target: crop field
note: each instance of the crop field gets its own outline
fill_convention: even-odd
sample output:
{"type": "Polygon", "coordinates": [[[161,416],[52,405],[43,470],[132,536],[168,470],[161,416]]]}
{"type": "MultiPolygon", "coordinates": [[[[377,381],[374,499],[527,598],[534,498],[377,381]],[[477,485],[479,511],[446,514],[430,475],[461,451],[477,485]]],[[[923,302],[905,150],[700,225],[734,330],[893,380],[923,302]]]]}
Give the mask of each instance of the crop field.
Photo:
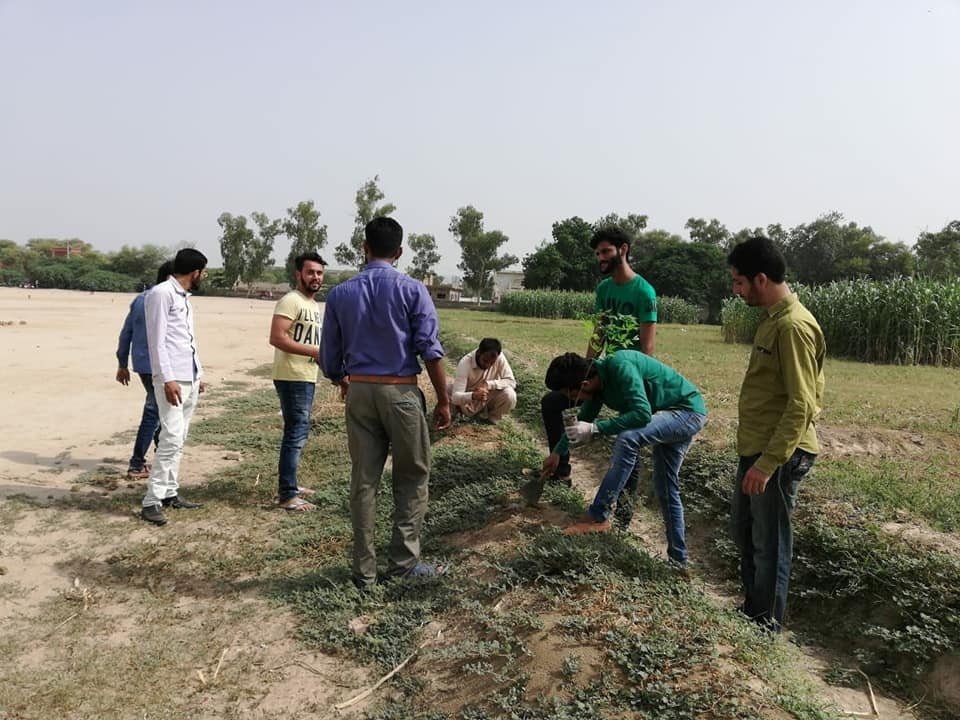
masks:
{"type": "MultiPolygon", "coordinates": [[[[645,506],[629,532],[569,539],[559,531],[583,511],[607,464],[608,447],[599,442],[576,452],[573,489],[549,485],[539,506],[525,507],[517,490],[546,455],[538,418],[543,372],[559,352],[585,350],[590,328],[584,323],[453,309],[440,314],[450,366],[482,337],[499,337],[518,376],[520,404],[509,420],[496,426],[461,421],[434,439],[430,506],[424,531],[424,557],[451,564],[450,574],[433,582],[385,584],[363,595],[349,583],[349,464],[341,403],[330,386],[319,385],[311,433],[301,463],[301,480],[315,490],[319,512],[285,516],[272,505],[281,422],[268,368],[258,367],[218,395],[219,410],[193,427],[185,456],[202,447],[240,459],[188,482],[203,508],[155,532],[130,517],[141,493],[102,469],[85,473],[74,497],[43,502],[15,495],[0,503],[0,524],[7,529],[0,566],[23,544],[65,528],[90,542],[59,557],[60,570],[78,580],[69,591],[45,600],[40,615],[6,621],[0,636],[0,718],[280,717],[460,720],[578,718],[838,718],[871,711],[871,691],[883,718],[950,718],[960,713],[960,476],[955,459],[960,449],[960,372],[950,368],[873,365],[830,358],[821,433],[823,452],[800,494],[787,634],[772,639],[738,616],[736,556],[726,534],[726,498],[733,480],[737,396],[750,347],[724,342],[717,326],[661,325],[657,333],[657,354],[703,390],[711,418],[681,472],[694,572],[681,578],[664,561],[662,527],[653,506],[645,506]]],[[[388,468],[378,503],[380,542],[387,543],[391,509],[388,468]]],[[[5,599],[21,601],[28,589],[3,585],[5,599]]]]}

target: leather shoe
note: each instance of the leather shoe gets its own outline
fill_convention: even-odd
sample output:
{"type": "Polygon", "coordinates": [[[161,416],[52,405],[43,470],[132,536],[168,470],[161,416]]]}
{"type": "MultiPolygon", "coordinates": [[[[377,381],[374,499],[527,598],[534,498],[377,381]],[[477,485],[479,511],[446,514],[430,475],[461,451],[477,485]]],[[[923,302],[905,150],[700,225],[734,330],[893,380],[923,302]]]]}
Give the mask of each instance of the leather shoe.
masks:
{"type": "Polygon", "coordinates": [[[183,499],[178,495],[163,499],[161,504],[165,507],[171,507],[175,509],[193,509],[201,507],[202,503],[195,503],[183,499]]]}
{"type": "Polygon", "coordinates": [[[567,527],[563,531],[563,535],[567,536],[571,536],[595,533],[608,533],[613,529],[609,520],[599,522],[588,516],[581,519],[576,523],[567,527]]]}
{"type": "Polygon", "coordinates": [[[142,519],[158,526],[166,525],[167,520],[161,511],[161,506],[155,504],[153,505],[143,507],[140,515],[142,519]]]}

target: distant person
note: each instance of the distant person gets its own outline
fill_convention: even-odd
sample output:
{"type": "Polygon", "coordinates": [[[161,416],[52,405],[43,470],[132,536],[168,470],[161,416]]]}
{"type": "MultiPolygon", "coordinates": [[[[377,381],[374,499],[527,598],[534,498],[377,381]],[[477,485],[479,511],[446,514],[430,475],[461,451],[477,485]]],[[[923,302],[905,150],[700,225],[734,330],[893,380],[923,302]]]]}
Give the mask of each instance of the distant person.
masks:
{"type": "Polygon", "coordinates": [[[190,293],[197,290],[207,274],[207,258],[193,247],[179,250],[174,259],[173,274],[167,281],[155,285],[147,294],[145,300],[146,327],[154,389],[160,417],[161,431],[142,504],[141,516],[145,521],[163,526],[167,521],[160,508],[188,509],[197,508],[200,504],[185,500],[179,494],[179,469],[188,428],[200,394],[206,389],[201,381],[202,371],[195,338],[193,312],[189,297],[190,293]]]}
{"type": "Polygon", "coordinates": [[[307,252],[295,257],[295,289],[285,295],[276,303],[271,324],[269,342],[275,348],[272,377],[279,398],[284,424],[278,467],[278,500],[281,508],[290,512],[304,512],[316,509],[314,505],[305,500],[314,491],[298,486],[297,473],[301,453],[309,433],[311,414],[318,374],[321,319],[320,310],[315,298],[323,283],[325,262],[316,252],[307,252]]]}
{"type": "Polygon", "coordinates": [[[640,447],[651,446],[653,462],[652,476],[654,491],[660,505],[666,533],[668,557],[678,568],[685,568],[689,559],[685,539],[685,522],[679,484],[679,471],[693,438],[706,424],[706,407],[701,393],[691,382],[672,368],[638,351],[620,349],[614,354],[592,362],[574,352],[555,358],[548,370],[545,384],[555,391],[565,393],[571,400],[584,399],[576,424],[565,427],[565,433],[543,464],[543,476],[552,473],[571,442],[580,446],[599,435],[616,436],[609,468],[585,517],[564,531],[568,535],[609,531],[611,513],[640,458],[640,447]],[[596,421],[604,405],[618,412],[616,417],[596,421]]]}
{"type": "Polygon", "coordinates": [[[450,410],[436,310],[425,285],[392,267],[402,252],[403,229],[391,217],[376,217],[365,226],[364,251],[367,263],[360,273],[332,289],[327,299],[321,337],[321,369],[326,377],[339,384],[346,401],[346,427],[352,466],[350,503],[353,532],[352,580],[358,588],[365,589],[377,581],[376,538],[376,495],[388,452],[392,453],[393,531],[387,550],[387,575],[395,577],[430,577],[445,573],[445,568],[420,562],[420,531],[427,507],[430,466],[430,442],[425,399],[417,384],[421,357],[437,397],[432,423],[437,430],[450,427],[450,410]]]}
{"type": "Polygon", "coordinates": [[[771,239],[755,237],[736,245],[728,257],[735,293],[749,305],[766,309],[755,335],[751,354],[739,397],[737,451],[740,458],[732,500],[731,531],[741,553],[741,571],[745,600],[741,609],[748,617],[778,633],[784,621],[792,562],[792,518],[800,482],[811,468],[819,451],[815,422],[823,404],[825,341],[815,317],[802,305],[785,282],[785,261],[771,239]]]}
{"type": "MultiPolygon", "coordinates": [[[[151,441],[156,445],[158,441],[160,424],[159,416],[152,379],[150,360],[147,339],[144,305],[146,290],[137,295],[131,304],[120,333],[117,352],[118,366],[116,380],[124,386],[129,385],[130,375],[127,362],[132,357],[133,372],[137,373],[146,392],[141,418],[131,457],[128,463],[127,476],[132,479],[144,479],[149,476],[150,465],[145,460],[151,441]]],[[[173,272],[173,261],[169,260],[162,264],[157,273],[156,284],[164,283],[173,272]]]]}
{"type": "Polygon", "coordinates": [[[494,424],[515,408],[517,400],[515,377],[508,361],[503,353],[500,341],[494,338],[483,338],[476,349],[465,355],[458,363],[455,380],[448,384],[448,392],[453,407],[468,417],[478,417],[494,424]]]}

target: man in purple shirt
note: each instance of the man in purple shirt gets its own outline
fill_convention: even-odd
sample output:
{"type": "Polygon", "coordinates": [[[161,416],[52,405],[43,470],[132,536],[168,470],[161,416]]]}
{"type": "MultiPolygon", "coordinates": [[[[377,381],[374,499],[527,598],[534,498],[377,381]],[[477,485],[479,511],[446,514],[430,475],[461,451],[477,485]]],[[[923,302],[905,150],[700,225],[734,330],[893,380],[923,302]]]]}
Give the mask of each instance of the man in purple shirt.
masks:
{"type": "Polygon", "coordinates": [[[437,398],[433,419],[435,429],[447,429],[451,421],[438,320],[433,303],[424,285],[392,267],[402,252],[403,229],[392,217],[376,217],[366,225],[364,251],[368,262],[361,273],[331,290],[327,299],[321,337],[321,371],[340,388],[346,402],[346,425],[352,465],[350,508],[354,536],[352,580],[361,590],[377,582],[375,543],[376,494],[388,452],[393,456],[394,527],[387,551],[387,576],[426,577],[442,573],[444,569],[420,562],[420,530],[427,506],[430,463],[430,444],[425,399],[417,384],[422,357],[437,398]]]}

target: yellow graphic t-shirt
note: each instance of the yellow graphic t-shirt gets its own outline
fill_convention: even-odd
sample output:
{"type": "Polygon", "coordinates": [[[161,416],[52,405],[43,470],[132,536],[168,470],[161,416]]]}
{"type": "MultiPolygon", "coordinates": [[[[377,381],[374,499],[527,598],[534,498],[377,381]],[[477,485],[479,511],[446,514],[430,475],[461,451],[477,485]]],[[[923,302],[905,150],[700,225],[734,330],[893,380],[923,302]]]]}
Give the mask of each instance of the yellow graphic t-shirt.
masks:
{"type": "MultiPolygon", "coordinates": [[[[316,301],[309,299],[297,290],[288,293],[277,302],[273,314],[287,318],[293,321],[287,333],[294,341],[319,348],[322,323],[319,307],[316,301]]],[[[319,368],[315,357],[309,357],[285,352],[275,348],[272,376],[274,380],[317,382],[319,368]]]]}

